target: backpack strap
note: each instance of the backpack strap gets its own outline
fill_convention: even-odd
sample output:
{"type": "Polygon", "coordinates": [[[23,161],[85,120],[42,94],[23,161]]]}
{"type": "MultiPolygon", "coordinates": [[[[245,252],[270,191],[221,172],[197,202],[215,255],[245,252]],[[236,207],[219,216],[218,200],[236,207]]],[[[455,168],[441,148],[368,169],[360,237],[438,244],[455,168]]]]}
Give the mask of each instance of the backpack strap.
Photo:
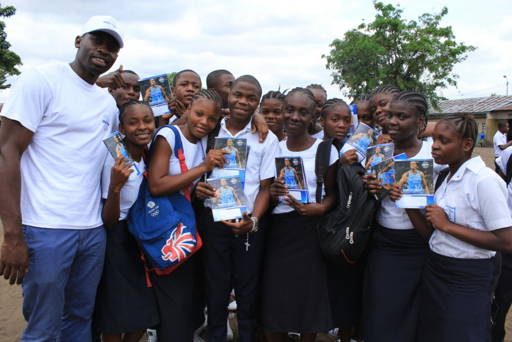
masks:
{"type": "Polygon", "coordinates": [[[330,139],[322,141],[319,145],[316,152],[315,163],[315,172],[317,180],[316,195],[316,202],[321,204],[322,198],[322,193],[328,168],[329,168],[330,154],[334,139],[330,137],[330,139]]]}
{"type": "MultiPolygon", "coordinates": [[[[175,138],[175,143],[173,151],[174,155],[178,158],[180,166],[181,173],[184,173],[188,171],[188,167],[187,167],[182,143],[181,136],[177,127],[170,125],[165,126],[168,127],[173,131],[175,138]]],[[[186,198],[191,202],[191,198],[189,186],[188,186],[183,190],[186,198]]]]}
{"type": "Polygon", "coordinates": [[[436,191],[441,185],[447,176],[448,176],[449,172],[449,168],[444,168],[446,169],[441,170],[439,174],[435,184],[435,188],[434,191],[436,191]]]}
{"type": "Polygon", "coordinates": [[[506,165],[506,171],[505,180],[507,185],[511,182],[512,178],[512,155],[510,155],[506,165]]]}

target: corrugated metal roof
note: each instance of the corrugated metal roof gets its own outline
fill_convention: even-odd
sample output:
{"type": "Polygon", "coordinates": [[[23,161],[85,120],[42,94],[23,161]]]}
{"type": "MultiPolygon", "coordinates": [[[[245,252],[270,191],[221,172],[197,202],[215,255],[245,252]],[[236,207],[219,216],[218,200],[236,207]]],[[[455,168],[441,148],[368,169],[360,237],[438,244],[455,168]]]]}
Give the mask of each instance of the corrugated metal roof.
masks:
{"type": "Polygon", "coordinates": [[[472,98],[464,99],[448,100],[439,102],[439,110],[432,110],[430,114],[436,114],[467,113],[484,113],[499,110],[512,110],[512,96],[492,96],[488,97],[472,98]]]}

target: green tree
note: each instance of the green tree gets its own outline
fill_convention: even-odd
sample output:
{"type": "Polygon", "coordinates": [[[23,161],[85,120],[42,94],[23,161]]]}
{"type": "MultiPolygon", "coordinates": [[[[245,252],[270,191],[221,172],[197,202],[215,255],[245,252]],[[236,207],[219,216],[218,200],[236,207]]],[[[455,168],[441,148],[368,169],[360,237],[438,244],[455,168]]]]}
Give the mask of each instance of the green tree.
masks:
{"type": "MultiPolygon", "coordinates": [[[[6,84],[6,80],[7,76],[12,75],[17,75],[21,72],[15,67],[22,64],[20,58],[17,54],[10,50],[11,44],[6,40],[7,36],[5,29],[5,22],[0,19],[0,89],[4,89],[10,87],[10,85],[6,84]]],[[[14,6],[8,6],[2,7],[0,3],[0,17],[9,17],[15,14],[16,10],[14,6]]]]}
{"type": "Polygon", "coordinates": [[[473,51],[475,47],[456,42],[451,26],[444,27],[440,26],[440,21],[449,12],[445,6],[440,13],[434,14],[425,13],[416,20],[406,20],[402,18],[402,8],[380,2],[374,2],[374,7],[377,12],[373,22],[360,24],[357,28],[346,32],[343,39],[336,39],[330,44],[331,50],[329,55],[322,55],[327,61],[326,67],[332,71],[333,83],[338,85],[348,96],[355,97],[368,93],[378,86],[390,84],[395,85],[402,89],[419,91],[428,97],[435,106],[441,98],[435,90],[451,85],[456,86],[458,76],[452,72],[454,65],[466,59],[468,52],[473,51]]]}

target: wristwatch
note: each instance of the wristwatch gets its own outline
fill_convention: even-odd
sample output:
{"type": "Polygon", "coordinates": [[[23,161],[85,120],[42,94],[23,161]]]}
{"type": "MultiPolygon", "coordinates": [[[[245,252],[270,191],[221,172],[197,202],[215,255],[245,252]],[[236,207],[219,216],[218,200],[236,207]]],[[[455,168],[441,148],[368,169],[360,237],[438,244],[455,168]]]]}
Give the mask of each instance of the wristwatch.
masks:
{"type": "Polygon", "coordinates": [[[253,222],[253,225],[251,230],[249,231],[252,232],[258,232],[259,228],[259,221],[257,217],[253,216],[250,217],[253,222]]]}

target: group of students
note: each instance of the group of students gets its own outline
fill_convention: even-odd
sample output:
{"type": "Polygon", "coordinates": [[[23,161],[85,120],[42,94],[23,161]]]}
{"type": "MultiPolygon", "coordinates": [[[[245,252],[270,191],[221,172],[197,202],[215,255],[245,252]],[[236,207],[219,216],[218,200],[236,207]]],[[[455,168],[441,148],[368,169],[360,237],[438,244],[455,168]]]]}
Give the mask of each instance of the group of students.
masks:
{"type": "MultiPolygon", "coordinates": [[[[130,71],[122,71],[125,86],[111,91],[119,106],[119,129],[125,137],[126,147],[139,169],[146,170],[150,191],[155,197],[190,190],[197,218],[197,226],[204,244],[203,248],[169,275],[149,274],[152,288],[148,288],[144,265],[137,244],[126,228],[129,209],[136,199],[143,175],[134,173],[125,160],[107,157],[102,174],[103,219],[107,230],[107,250],[104,270],[97,297],[94,329],[107,341],[137,341],[147,328],[157,327],[159,341],[190,341],[204,320],[204,308],[207,308],[208,341],[226,341],[229,295],[233,289],[236,296],[239,340],[254,341],[257,331],[264,331],[266,341],[286,341],[290,332],[299,333],[302,341],[314,341],[317,334],[337,327],[341,342],[360,337],[367,342],[404,341],[489,341],[491,337],[491,301],[499,267],[495,251],[512,252],[512,221],[507,205],[505,182],[478,157],[471,157],[477,137],[477,125],[472,118],[461,115],[447,116],[431,127],[432,139],[419,138],[427,126],[428,101],[423,95],[389,86],[378,88],[371,95],[354,100],[359,121],[381,130],[379,142],[394,142],[395,155],[405,153],[409,159],[434,159],[437,179],[434,205],[427,206],[425,210],[397,208],[393,202],[402,196],[398,186],[392,188],[389,196],[382,199],[374,221],[373,235],[365,257],[355,264],[333,265],[325,260],[318,244],[316,229],[318,219],[336,206],[336,168],[360,162],[356,150],[344,145],[352,122],[351,108],[341,99],[327,99],[325,90],[319,85],[291,89],[287,92],[271,91],[262,96],[262,89],[256,78],[247,74],[236,79],[227,70],[216,70],[207,76],[207,89],[202,89],[200,76],[190,69],[176,74],[173,84],[172,114],[155,120],[148,104],[139,101],[138,76],[130,71]],[[210,210],[202,201],[215,195],[215,190],[204,178],[216,167],[223,167],[229,157],[225,151],[213,149],[214,137],[245,138],[250,151],[247,162],[244,191],[248,199],[247,214],[241,220],[214,222],[210,210]],[[289,194],[283,175],[276,175],[274,157],[302,157],[310,203],[302,203],[289,194]],[[320,142],[334,138],[321,202],[316,201],[315,157],[320,142]],[[188,171],[183,172],[174,154],[175,132],[166,125],[170,120],[177,127],[181,138],[188,171]],[[144,151],[151,142],[151,161],[145,165],[144,151]]],[[[377,193],[383,186],[373,175],[365,175],[363,179],[369,192],[377,193]]]]}

